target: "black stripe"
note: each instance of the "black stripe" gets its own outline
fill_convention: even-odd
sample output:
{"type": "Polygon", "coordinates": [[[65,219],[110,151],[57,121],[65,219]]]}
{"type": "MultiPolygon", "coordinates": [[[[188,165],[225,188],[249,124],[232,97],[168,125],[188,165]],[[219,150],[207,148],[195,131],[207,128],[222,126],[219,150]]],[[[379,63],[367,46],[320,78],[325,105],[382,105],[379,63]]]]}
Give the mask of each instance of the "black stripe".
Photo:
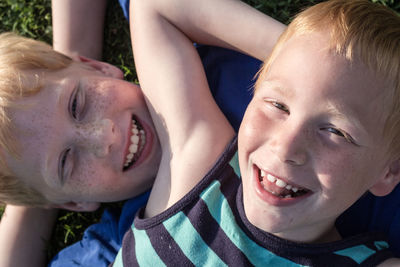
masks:
{"type": "Polygon", "coordinates": [[[139,265],[136,259],[135,246],[135,240],[132,229],[130,228],[125,234],[122,243],[122,255],[123,265],[126,266],[139,266],[139,265]]]}
{"type": "Polygon", "coordinates": [[[348,257],[330,253],[324,253],[326,254],[314,255],[310,256],[310,258],[304,257],[293,257],[290,259],[300,264],[308,266],[321,267],[338,267],[336,266],[345,267],[353,267],[359,266],[355,261],[348,257]]]}
{"type": "Polygon", "coordinates": [[[194,227],[201,236],[204,241],[227,265],[232,266],[251,266],[251,264],[243,253],[233,244],[229,238],[220,227],[208,211],[208,209],[204,201],[200,199],[192,209],[185,213],[191,222],[194,227]]]}
{"type": "Polygon", "coordinates": [[[364,261],[362,262],[360,266],[376,266],[388,259],[394,257],[393,253],[388,249],[383,249],[372,255],[364,261]]]}
{"type": "Polygon", "coordinates": [[[150,239],[150,241],[154,249],[157,253],[163,262],[168,266],[194,266],[190,260],[186,257],[178,245],[165,228],[163,224],[160,224],[148,230],[146,232],[150,239]]]}
{"type": "Polygon", "coordinates": [[[234,171],[232,167],[230,167],[229,171],[230,172],[226,171],[226,174],[223,179],[220,180],[221,184],[221,188],[220,189],[222,193],[227,200],[231,209],[233,212],[235,216],[235,218],[239,218],[239,215],[236,206],[236,200],[238,189],[240,188],[241,178],[238,178],[234,171]]]}

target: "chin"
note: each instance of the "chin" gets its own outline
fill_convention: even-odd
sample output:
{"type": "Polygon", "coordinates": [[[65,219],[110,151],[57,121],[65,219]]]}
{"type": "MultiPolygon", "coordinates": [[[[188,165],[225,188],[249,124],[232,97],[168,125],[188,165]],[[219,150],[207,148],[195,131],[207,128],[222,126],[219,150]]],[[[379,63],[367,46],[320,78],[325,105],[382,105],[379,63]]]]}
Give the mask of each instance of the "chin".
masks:
{"type": "Polygon", "coordinates": [[[244,208],[246,216],[250,223],[262,230],[273,234],[282,231],[282,227],[285,223],[285,221],[279,213],[275,214],[271,211],[275,207],[270,207],[263,205],[258,205],[254,202],[250,202],[247,206],[244,198],[244,208]]]}

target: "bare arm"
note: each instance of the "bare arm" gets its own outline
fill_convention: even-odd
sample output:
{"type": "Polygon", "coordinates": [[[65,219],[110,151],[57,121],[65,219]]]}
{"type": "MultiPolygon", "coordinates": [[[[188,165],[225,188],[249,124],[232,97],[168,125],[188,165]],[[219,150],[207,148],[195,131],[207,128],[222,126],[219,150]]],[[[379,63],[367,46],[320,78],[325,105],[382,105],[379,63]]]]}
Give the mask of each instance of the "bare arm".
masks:
{"type": "Polygon", "coordinates": [[[132,2],[130,16],[131,33],[136,66],[142,88],[147,98],[162,146],[163,154],[157,178],[146,209],[146,216],[152,216],[171,206],[193,188],[212,166],[234,134],[230,126],[212,98],[200,59],[191,41],[239,49],[262,60],[268,55],[273,45],[284,27],[280,24],[239,1],[231,0],[155,0],[151,1],[137,0],[132,2]]]}
{"type": "Polygon", "coordinates": [[[35,266],[44,266],[46,259],[46,246],[51,234],[52,230],[57,214],[57,210],[49,209],[32,208],[15,206],[8,205],[0,221],[0,266],[5,267],[10,266],[14,267],[35,266]]]}
{"type": "Polygon", "coordinates": [[[195,1],[169,0],[171,1],[156,0],[152,5],[162,16],[186,35],[194,42],[211,45],[220,46],[228,48],[235,49],[248,54],[260,60],[264,60],[268,56],[280,35],[286,27],[285,25],[260,12],[238,0],[222,0],[215,1],[211,0],[195,1]]]}
{"type": "Polygon", "coordinates": [[[102,55],[104,19],[107,0],[52,0],[53,32],[53,45],[54,49],[67,55],[79,54],[91,58],[100,60],[102,55]]]}

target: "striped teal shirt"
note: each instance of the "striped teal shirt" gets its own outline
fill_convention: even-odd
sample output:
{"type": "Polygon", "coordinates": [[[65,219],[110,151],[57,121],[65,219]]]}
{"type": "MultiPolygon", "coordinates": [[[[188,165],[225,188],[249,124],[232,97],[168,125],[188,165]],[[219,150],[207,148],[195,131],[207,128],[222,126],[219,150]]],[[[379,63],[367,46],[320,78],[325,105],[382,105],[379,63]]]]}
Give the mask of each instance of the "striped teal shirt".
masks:
{"type": "Polygon", "coordinates": [[[245,216],[243,208],[241,182],[237,173],[238,169],[235,139],[227,149],[216,164],[196,187],[187,195],[173,206],[164,212],[154,217],[146,219],[141,218],[142,211],[138,213],[130,230],[125,235],[122,246],[113,266],[280,266],[373,266],[386,259],[391,257],[388,247],[388,243],[380,236],[371,234],[358,236],[331,243],[318,245],[300,244],[284,240],[260,230],[249,223],[245,216]]]}

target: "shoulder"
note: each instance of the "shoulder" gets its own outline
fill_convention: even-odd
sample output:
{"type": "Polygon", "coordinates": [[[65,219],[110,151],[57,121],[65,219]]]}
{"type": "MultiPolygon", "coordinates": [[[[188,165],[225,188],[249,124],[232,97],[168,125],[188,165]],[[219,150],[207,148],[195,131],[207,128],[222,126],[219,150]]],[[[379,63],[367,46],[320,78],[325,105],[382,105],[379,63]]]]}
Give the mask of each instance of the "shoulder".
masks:
{"type": "Polygon", "coordinates": [[[390,258],[378,265],[380,267],[396,267],[400,266],[400,258],[390,258]]]}

